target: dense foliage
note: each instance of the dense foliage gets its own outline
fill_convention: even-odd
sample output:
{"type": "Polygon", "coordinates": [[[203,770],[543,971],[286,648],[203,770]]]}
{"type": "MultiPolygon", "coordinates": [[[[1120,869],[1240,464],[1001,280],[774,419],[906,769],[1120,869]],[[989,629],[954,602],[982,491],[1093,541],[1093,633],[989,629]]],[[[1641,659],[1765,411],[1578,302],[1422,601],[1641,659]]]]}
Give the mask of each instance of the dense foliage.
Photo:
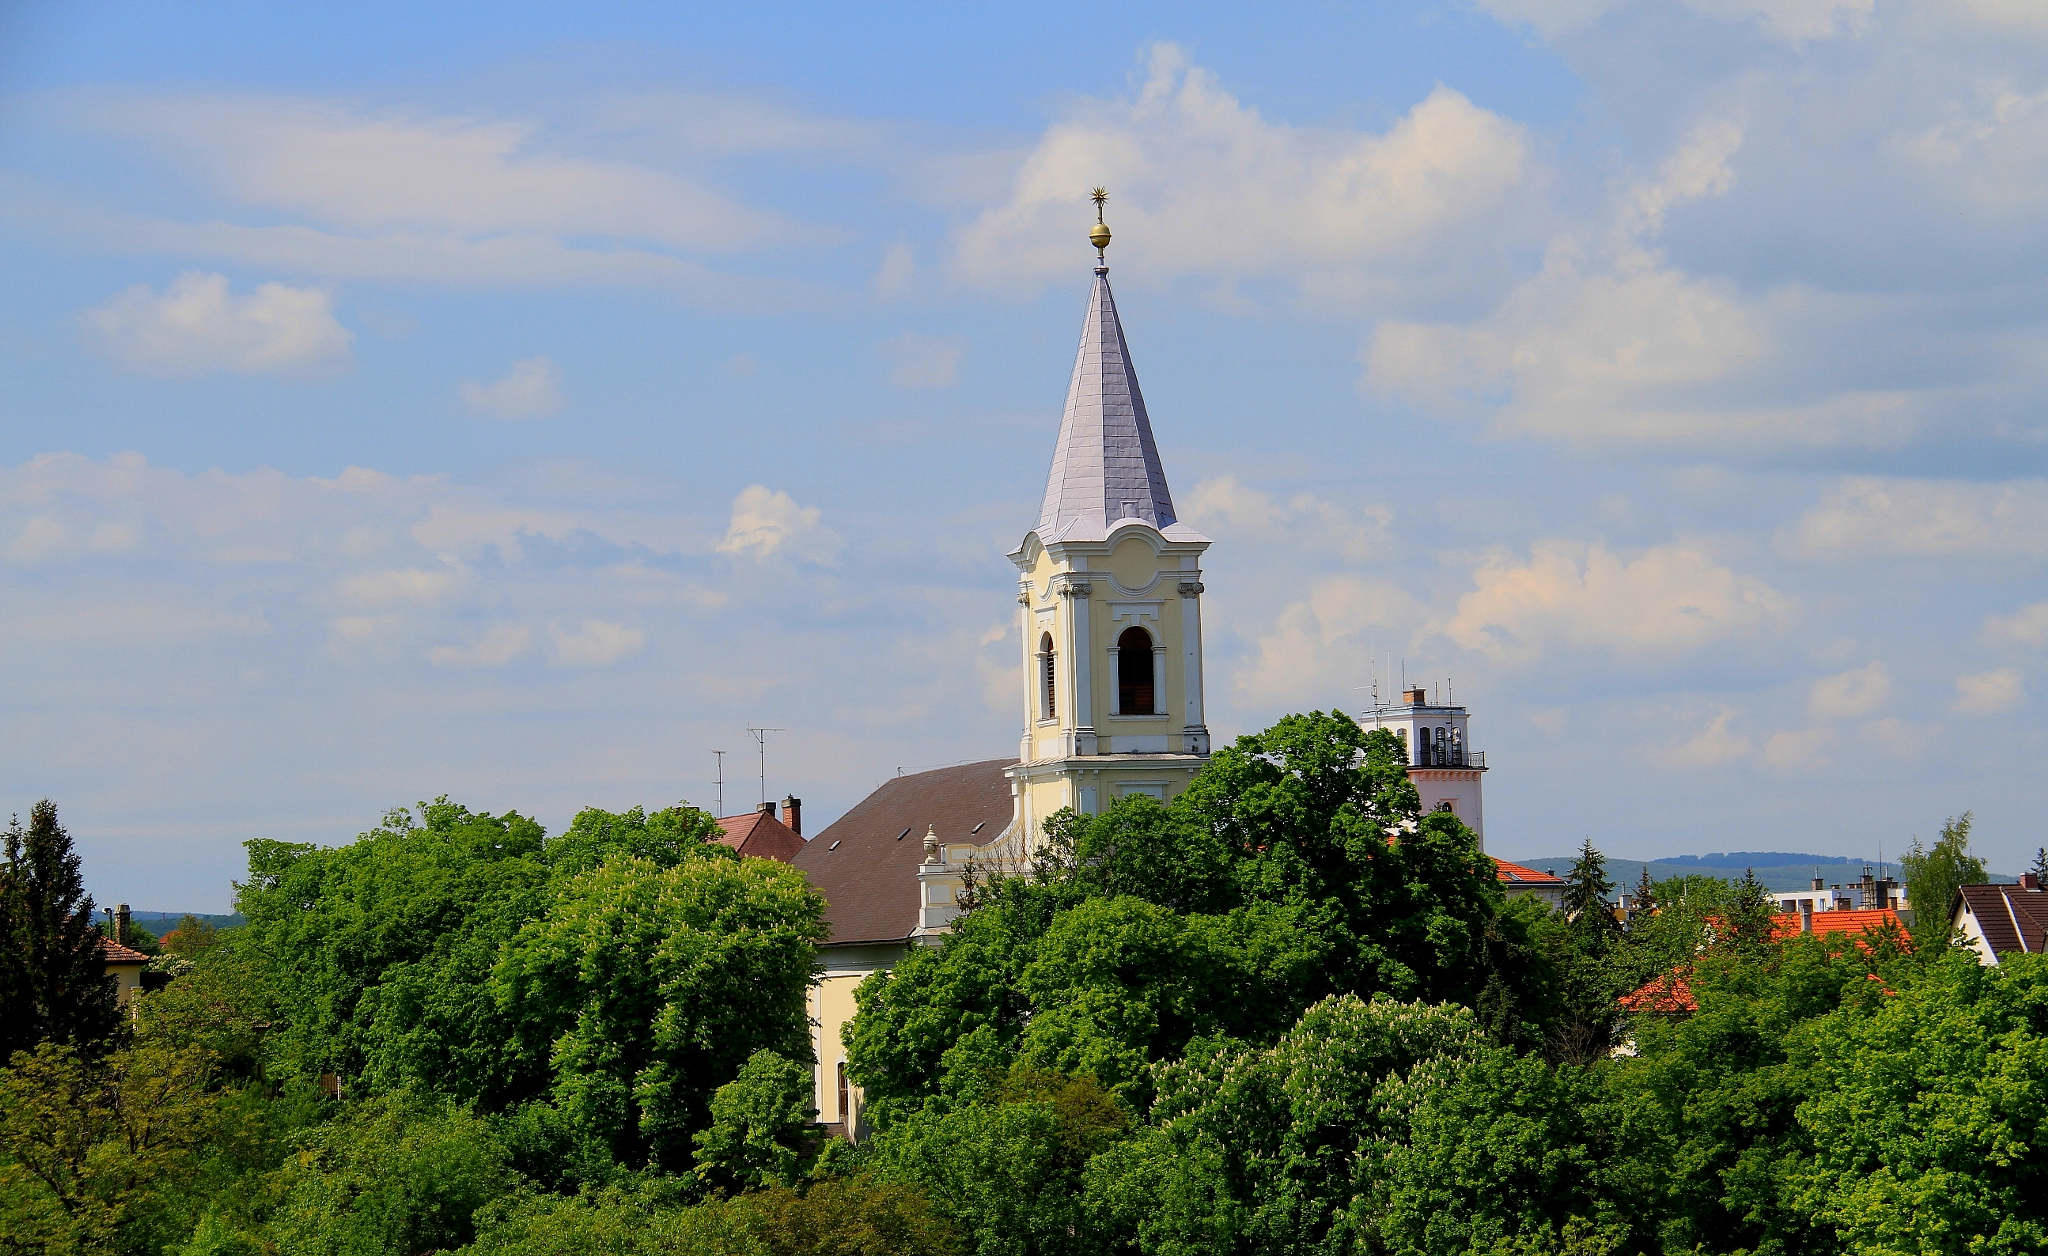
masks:
{"type": "MultiPolygon", "coordinates": [[[[1998,1256],[2048,1250],[2039,1200],[2048,1197],[2048,961],[2022,954],[1988,968],[1940,934],[1784,935],[1759,884],[1694,876],[1638,886],[1632,917],[1610,911],[1604,859],[1587,843],[1559,911],[1503,892],[1470,833],[1449,813],[1422,814],[1394,741],[1336,716],[1304,715],[1222,750],[1183,797],[1056,818],[1037,864],[1021,875],[977,877],[953,934],[864,985],[847,1041],[873,1129],[858,1147],[825,1138],[816,1123],[804,994],[820,935],[818,899],[788,866],[732,856],[695,810],[585,812],[551,840],[526,818],[427,803],[334,850],[252,842],[241,929],[180,922],[151,964],[161,987],[90,1043],[45,1030],[0,1071],[0,1253],[381,1256],[969,1256],[1102,1253],[1395,1256],[1724,1253],[1998,1256]],[[1643,984],[1685,999],[1623,1002],[1643,984]]],[[[1945,858],[1967,869],[1967,827],[1951,826],[1945,858]]]]}
{"type": "Polygon", "coordinates": [[[14,817],[4,832],[4,863],[0,863],[0,1060],[50,1039],[93,1053],[112,1035],[119,1022],[114,978],[107,975],[100,950],[102,936],[95,926],[93,900],[84,890],[80,859],[59,821],[55,804],[46,799],[33,805],[27,827],[14,817]]]}

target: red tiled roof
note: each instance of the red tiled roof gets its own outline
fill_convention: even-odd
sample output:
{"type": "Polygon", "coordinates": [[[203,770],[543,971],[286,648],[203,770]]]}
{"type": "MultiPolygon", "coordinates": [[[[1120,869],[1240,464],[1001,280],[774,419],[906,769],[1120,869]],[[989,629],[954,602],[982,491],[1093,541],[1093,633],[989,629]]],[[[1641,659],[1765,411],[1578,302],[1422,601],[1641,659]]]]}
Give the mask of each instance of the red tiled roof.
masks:
{"type": "Polygon", "coordinates": [[[2048,892],[2027,890],[2016,884],[1984,884],[1958,887],[1958,898],[1976,920],[1995,956],[2016,952],[2039,954],[2048,949],[2048,892]]]}
{"type": "Polygon", "coordinates": [[[1564,879],[1547,872],[1540,871],[1506,861],[1495,859],[1498,880],[1509,883],[1551,886],[1560,886],[1566,883],[1564,879]]]}
{"type": "Polygon", "coordinates": [[[1696,1012],[1699,1006],[1683,974],[1675,972],[1662,977],[1653,979],[1619,1000],[1622,1010],[1633,1012],[1650,1012],[1667,1014],[1696,1012]]]}
{"type": "Polygon", "coordinates": [[[806,841],[769,811],[757,811],[742,815],[717,819],[723,833],[718,843],[734,849],[743,856],[766,858],[788,863],[807,845],[806,841]]]}
{"type": "MultiPolygon", "coordinates": [[[[1819,935],[1835,933],[1859,934],[1868,929],[1905,928],[1896,911],[1886,908],[1822,911],[1812,913],[1812,933],[1819,935]]],[[[1773,940],[1781,940],[1799,935],[1804,931],[1802,914],[1775,914],[1773,922],[1773,940]]]]}
{"type": "Polygon", "coordinates": [[[100,950],[104,963],[116,965],[125,964],[147,964],[150,958],[148,955],[103,937],[100,940],[100,950]]]}
{"type": "Polygon", "coordinates": [[[924,857],[922,838],[929,826],[943,842],[987,844],[1007,829],[1013,814],[1012,791],[1004,770],[1016,760],[997,759],[892,778],[806,844],[793,860],[827,901],[826,921],[834,944],[905,941],[916,929],[919,909],[916,869],[924,857]]]}

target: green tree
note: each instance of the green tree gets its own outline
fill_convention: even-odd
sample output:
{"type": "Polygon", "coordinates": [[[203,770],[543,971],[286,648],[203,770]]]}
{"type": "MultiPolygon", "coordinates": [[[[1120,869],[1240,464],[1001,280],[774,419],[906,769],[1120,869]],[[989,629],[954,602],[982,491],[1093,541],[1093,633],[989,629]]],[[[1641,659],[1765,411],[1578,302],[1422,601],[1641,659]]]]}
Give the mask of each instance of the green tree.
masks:
{"type": "Polygon", "coordinates": [[[1099,1214],[1083,1198],[1082,1178],[1092,1158],[1124,1136],[1134,1122],[1129,1109],[1093,1080],[1018,1064],[1005,1072],[984,1072],[957,1096],[961,1101],[945,1109],[933,1107],[896,1124],[875,1139],[874,1164],[881,1175],[916,1182],[929,1192],[938,1211],[970,1232],[977,1256],[1050,1256],[1104,1251],[1099,1214]]]}
{"type": "Polygon", "coordinates": [[[407,1256],[458,1249],[474,1239],[476,1211],[515,1189],[506,1154],[485,1121],[442,1098],[395,1090],[354,1106],[343,1119],[306,1131],[277,1173],[271,1189],[279,1203],[259,1233],[266,1247],[300,1256],[407,1256]]]}
{"type": "Polygon", "coordinates": [[[1552,1059],[1582,1064],[1604,1055],[1614,1044],[1620,1016],[1615,1000],[1632,985],[1618,953],[1624,939],[1610,899],[1614,886],[1607,873],[1605,857],[1587,838],[1565,881],[1561,921],[1550,922],[1544,930],[1557,978],[1556,994],[1559,1013],[1553,1020],[1546,1047],[1552,1059]]]}
{"type": "Polygon", "coordinates": [[[1988,874],[1984,860],[1969,854],[1969,838],[1974,815],[1967,811],[1944,822],[1939,838],[1928,848],[1917,837],[1900,862],[1906,883],[1907,897],[1914,908],[1916,937],[1926,946],[1947,941],[1951,930],[1950,909],[1959,885],[1986,883],[1988,874]]]}
{"type": "Polygon", "coordinates": [[[1440,1256],[1518,1248],[1554,1252],[1570,1235],[1597,1236],[1608,1246],[1642,1248],[1651,1245],[1627,1156],[1635,1134],[1621,1109],[1605,1100],[1594,1074],[1574,1065],[1551,1067],[1543,1059],[1488,1047],[1455,1071],[1409,1080],[1403,1088],[1413,1093],[1402,1127],[1379,1168],[1367,1227],[1377,1250],[1440,1256]]]}
{"type": "Polygon", "coordinates": [[[698,1177],[714,1186],[733,1191],[797,1184],[817,1150],[812,1069],[765,1048],[751,1055],[734,1080],[716,1089],[710,1101],[711,1124],[696,1134],[698,1177]]]}
{"type": "Polygon", "coordinates": [[[1613,913],[1611,897],[1615,885],[1607,874],[1605,857],[1586,837],[1582,845],[1582,850],[1566,876],[1562,907],[1574,930],[1590,938],[1600,939],[1600,947],[1619,936],[1620,926],[1613,913]]]}
{"type": "Polygon", "coordinates": [[[219,1103],[207,1084],[212,1062],[204,1051],[149,1041],[95,1058],[68,1044],[47,1040],[0,1071],[0,1252],[91,1253],[149,1250],[160,1240],[165,1187],[191,1172],[205,1144],[218,1132],[219,1103]]]}
{"type": "Polygon", "coordinates": [[[1334,993],[1378,993],[1483,1004],[1504,1041],[1523,1036],[1544,1013],[1545,965],[1530,940],[1531,916],[1505,906],[1492,861],[1479,852],[1474,835],[1451,813],[1422,814],[1396,739],[1383,730],[1367,733],[1342,714],[1295,715],[1216,754],[1184,793],[1165,806],[1144,798],[1121,798],[1100,816],[1061,814],[1047,823],[1048,845],[1030,876],[989,884],[941,947],[915,951],[891,972],[863,982],[848,1036],[850,1072],[865,1087],[873,1117],[883,1125],[943,1094],[955,1069],[1007,1068],[1013,1061],[1059,1072],[1090,1074],[1140,1110],[1149,1103],[1148,1064],[1174,1057],[1195,1037],[1225,1036],[1269,1044],[1317,1000],[1334,993]]]}
{"type": "Polygon", "coordinates": [[[2048,1138],[2048,965],[2034,955],[2008,957],[1992,969],[1962,951],[1947,951],[1877,998],[1864,997],[1822,1019],[1810,1037],[1813,1078],[1797,1116],[1813,1147],[1787,1174],[1786,1191],[1848,1250],[1955,1256],[2048,1251],[2048,1228],[2038,1204],[2048,1196],[2048,1166],[2038,1152],[2048,1138]]]}
{"type": "Polygon", "coordinates": [[[1196,1042],[1182,1059],[1159,1065],[1159,1096],[1146,1129],[1098,1155],[1087,1171],[1089,1200],[1108,1225],[1146,1253],[1351,1253],[1376,1230],[1377,1188],[1390,1147],[1406,1136],[1408,1115],[1418,1094],[1487,1048],[1480,1023],[1469,1009],[1343,995],[1319,1001],[1274,1045],[1262,1049],[1221,1038],[1196,1042]]]}
{"type": "Polygon", "coordinates": [[[217,943],[220,931],[210,923],[188,912],[182,916],[178,925],[160,940],[163,950],[185,959],[194,959],[217,943]]]}
{"type": "Polygon", "coordinates": [[[779,1186],[684,1208],[656,1182],[635,1189],[613,1188],[566,1198],[526,1195],[489,1203],[479,1212],[480,1234],[464,1256],[956,1256],[962,1249],[957,1228],[934,1212],[927,1197],[914,1185],[861,1173],[807,1184],[803,1189],[779,1186]]]}
{"type": "Polygon", "coordinates": [[[692,1134],[708,1125],[711,1093],[735,1077],[753,1052],[765,1048],[808,1065],[812,1059],[805,1005],[817,947],[825,938],[822,901],[798,870],[769,860],[743,860],[715,846],[670,867],[637,855],[619,855],[558,882],[546,913],[527,922],[506,944],[488,984],[525,1066],[549,1070],[552,1099],[577,1127],[606,1141],[622,1164],[655,1163],[675,1172],[690,1167],[692,1134]]]}
{"type": "Polygon", "coordinates": [[[0,918],[10,931],[0,948],[0,995],[8,1000],[0,1009],[0,1062],[45,1040],[69,1045],[89,1054],[111,1046],[122,1019],[116,999],[116,979],[107,973],[92,899],[84,889],[80,859],[58,818],[56,805],[47,799],[35,803],[26,829],[14,818],[5,833],[5,867],[0,872],[0,918]]]}
{"type": "Polygon", "coordinates": [[[543,1092],[546,1070],[511,1050],[512,1033],[489,990],[489,975],[501,947],[547,905],[549,880],[539,824],[512,811],[494,818],[441,799],[420,805],[418,818],[400,808],[348,845],[331,849],[269,841],[249,842],[249,878],[238,885],[237,909],[247,916],[245,953],[266,963],[281,1022],[273,1050],[286,1072],[309,1076],[336,1073],[358,1090],[380,1091],[414,1084],[498,1107],[543,1092]]]}
{"type": "Polygon", "coordinates": [[[2039,847],[2037,851],[2037,855],[2029,871],[2044,882],[2048,884],[2048,847],[2039,847]]]}

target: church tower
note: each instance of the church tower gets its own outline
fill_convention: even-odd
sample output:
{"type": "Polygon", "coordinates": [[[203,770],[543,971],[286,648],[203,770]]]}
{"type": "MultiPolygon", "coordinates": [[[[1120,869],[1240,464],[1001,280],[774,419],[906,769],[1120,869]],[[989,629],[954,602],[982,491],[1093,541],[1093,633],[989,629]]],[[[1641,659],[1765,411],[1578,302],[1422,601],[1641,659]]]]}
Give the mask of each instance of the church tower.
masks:
{"type": "Polygon", "coordinates": [[[1207,759],[1211,742],[1204,715],[1200,603],[1203,587],[1199,562],[1210,540],[1178,521],[1109,283],[1105,252],[1110,236],[1101,219],[1106,194],[1097,188],[1098,222],[1089,237],[1099,252],[1094,281],[1039,520],[1010,558],[1020,571],[1018,602],[1022,644],[1020,702],[1023,725],[1018,764],[1008,770],[1017,796],[1016,832],[1026,853],[1042,842],[1044,820],[1064,806],[1096,814],[1121,795],[1140,793],[1164,800],[1180,792],[1207,759]]]}

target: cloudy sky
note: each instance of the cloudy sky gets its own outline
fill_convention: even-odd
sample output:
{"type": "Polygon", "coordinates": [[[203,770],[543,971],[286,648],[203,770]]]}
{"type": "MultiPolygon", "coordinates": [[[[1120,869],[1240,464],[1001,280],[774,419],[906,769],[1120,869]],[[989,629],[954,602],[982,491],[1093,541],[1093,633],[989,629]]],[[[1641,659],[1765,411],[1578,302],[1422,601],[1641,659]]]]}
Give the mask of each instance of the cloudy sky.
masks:
{"type": "Polygon", "coordinates": [[[0,778],[9,811],[57,798],[102,897],[160,910],[225,908],[245,838],[344,841],[390,807],[440,795],[561,825],[577,807],[714,801],[712,749],[727,749],[727,811],[758,797],[750,723],[769,726],[767,792],[803,795],[812,831],[896,771],[1013,753],[1012,549],[1036,515],[1089,280],[1087,189],[1108,184],[1119,302],[1182,515],[1209,534],[1208,677],[1219,738],[1301,708],[1364,705],[1377,670],[1453,684],[1488,755],[1488,846],[1504,856],[1559,854],[1587,835],[1617,856],[1776,849],[1889,857],[1967,808],[1994,866],[2016,871],[2042,842],[2048,607],[2048,9],[2032,0],[1392,0],[1203,14],[1189,5],[873,6],[353,6],[12,4],[0,31],[0,778]]]}

